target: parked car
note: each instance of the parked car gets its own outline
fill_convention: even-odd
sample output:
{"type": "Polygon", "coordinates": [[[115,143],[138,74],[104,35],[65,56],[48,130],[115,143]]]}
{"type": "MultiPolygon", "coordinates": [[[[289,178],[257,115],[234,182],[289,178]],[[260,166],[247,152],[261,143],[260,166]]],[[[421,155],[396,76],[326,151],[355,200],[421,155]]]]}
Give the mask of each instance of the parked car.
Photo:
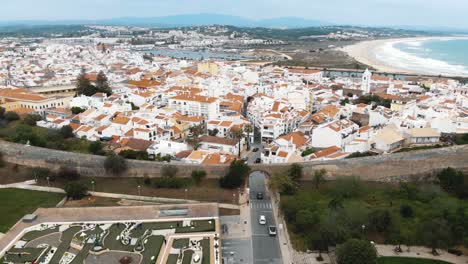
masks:
{"type": "Polygon", "coordinates": [[[258,157],[255,161],[255,163],[261,163],[261,159],[259,158],[258,157]]]}
{"type": "Polygon", "coordinates": [[[262,225],[266,225],[266,217],[264,215],[260,215],[259,220],[259,224],[262,225]]]}
{"type": "Polygon", "coordinates": [[[256,146],[256,148],[254,148],[253,147],[252,152],[257,152],[259,150],[256,146]]]}
{"type": "Polygon", "coordinates": [[[264,197],[263,193],[262,192],[258,192],[256,197],[257,197],[258,200],[262,200],[264,197]]]}
{"type": "Polygon", "coordinates": [[[269,234],[269,236],[273,236],[273,237],[277,235],[277,230],[275,226],[269,226],[268,230],[269,234]]]}

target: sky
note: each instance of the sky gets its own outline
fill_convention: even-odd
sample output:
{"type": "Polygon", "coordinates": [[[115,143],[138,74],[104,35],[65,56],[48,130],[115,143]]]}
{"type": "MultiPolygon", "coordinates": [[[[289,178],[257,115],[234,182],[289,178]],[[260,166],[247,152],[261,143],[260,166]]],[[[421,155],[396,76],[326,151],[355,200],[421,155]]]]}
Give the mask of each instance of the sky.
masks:
{"type": "Polygon", "coordinates": [[[340,24],[367,25],[371,26],[396,25],[411,25],[435,27],[452,27],[468,29],[468,0],[0,0],[0,21],[34,20],[102,19],[124,17],[154,17],[171,15],[209,13],[233,15],[254,19],[281,17],[298,17],[325,21],[340,24]]]}

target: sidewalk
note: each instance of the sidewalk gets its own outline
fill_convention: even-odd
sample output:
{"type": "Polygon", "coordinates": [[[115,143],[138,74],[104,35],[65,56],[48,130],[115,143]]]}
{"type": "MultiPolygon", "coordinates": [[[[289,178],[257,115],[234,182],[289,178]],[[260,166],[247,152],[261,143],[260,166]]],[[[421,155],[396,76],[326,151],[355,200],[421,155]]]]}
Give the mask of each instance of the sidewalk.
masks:
{"type": "Polygon", "coordinates": [[[375,245],[378,252],[379,256],[383,256],[406,257],[421,258],[439,260],[446,261],[452,263],[468,263],[468,256],[458,256],[451,254],[444,250],[437,249],[440,254],[439,256],[435,256],[431,254],[431,249],[429,248],[412,246],[409,253],[407,250],[408,246],[401,246],[403,252],[399,253],[394,251],[396,245],[375,245]]]}

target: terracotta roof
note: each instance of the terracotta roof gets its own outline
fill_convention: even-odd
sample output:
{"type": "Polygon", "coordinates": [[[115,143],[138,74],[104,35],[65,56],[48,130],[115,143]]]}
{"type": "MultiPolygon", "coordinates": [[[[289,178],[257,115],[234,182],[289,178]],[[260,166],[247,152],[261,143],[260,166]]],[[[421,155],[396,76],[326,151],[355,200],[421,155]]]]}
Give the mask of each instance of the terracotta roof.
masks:
{"type": "Polygon", "coordinates": [[[199,95],[191,94],[182,94],[169,98],[173,100],[191,101],[203,103],[213,103],[217,101],[218,99],[214,97],[208,97],[199,95]]]}
{"type": "Polygon", "coordinates": [[[210,143],[226,145],[235,146],[237,143],[237,141],[230,139],[218,137],[212,136],[208,136],[206,135],[199,138],[201,144],[203,142],[210,143]]]}
{"type": "Polygon", "coordinates": [[[331,147],[323,149],[313,153],[312,156],[315,158],[319,158],[328,156],[341,150],[339,147],[335,146],[331,146],[331,147]]]}
{"type": "Polygon", "coordinates": [[[287,141],[291,141],[292,139],[292,143],[298,148],[300,148],[305,145],[308,141],[308,139],[301,133],[303,132],[293,132],[289,134],[284,136],[281,136],[280,139],[283,139],[287,141]]]}

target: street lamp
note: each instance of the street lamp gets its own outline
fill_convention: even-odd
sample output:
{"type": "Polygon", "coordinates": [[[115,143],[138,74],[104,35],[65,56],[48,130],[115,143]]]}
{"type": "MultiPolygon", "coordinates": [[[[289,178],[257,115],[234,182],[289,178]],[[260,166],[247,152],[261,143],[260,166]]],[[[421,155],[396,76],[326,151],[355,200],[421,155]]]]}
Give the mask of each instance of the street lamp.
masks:
{"type": "Polygon", "coordinates": [[[187,200],[187,195],[188,189],[186,189],[184,190],[185,194],[185,200],[187,200]]]}
{"type": "Polygon", "coordinates": [[[94,192],[95,191],[94,184],[95,184],[94,180],[91,181],[92,187],[92,191],[94,192]]]}
{"type": "Polygon", "coordinates": [[[235,204],[235,193],[233,193],[233,204],[235,204]]]}
{"type": "Polygon", "coordinates": [[[141,186],[140,185],[136,186],[138,187],[138,195],[141,196],[141,186]]]}
{"type": "Polygon", "coordinates": [[[46,177],[47,181],[48,187],[50,187],[50,177],[48,176],[46,177]]]}

